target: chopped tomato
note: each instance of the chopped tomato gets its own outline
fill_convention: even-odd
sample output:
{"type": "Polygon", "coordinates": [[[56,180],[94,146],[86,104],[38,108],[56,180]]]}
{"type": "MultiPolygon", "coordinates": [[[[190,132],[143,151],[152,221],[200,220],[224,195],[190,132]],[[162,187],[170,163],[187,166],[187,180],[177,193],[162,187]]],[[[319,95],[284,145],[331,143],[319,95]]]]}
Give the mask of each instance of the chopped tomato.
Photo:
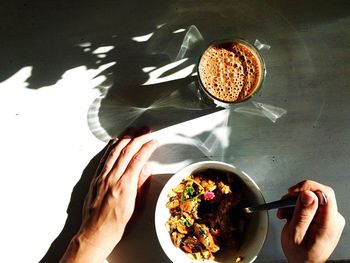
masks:
{"type": "Polygon", "coordinates": [[[182,249],[188,253],[192,253],[192,251],[189,246],[185,245],[181,247],[183,248],[182,249]]]}
{"type": "Polygon", "coordinates": [[[180,204],[180,207],[182,211],[186,212],[190,212],[194,207],[196,203],[193,201],[188,200],[180,204]]]}

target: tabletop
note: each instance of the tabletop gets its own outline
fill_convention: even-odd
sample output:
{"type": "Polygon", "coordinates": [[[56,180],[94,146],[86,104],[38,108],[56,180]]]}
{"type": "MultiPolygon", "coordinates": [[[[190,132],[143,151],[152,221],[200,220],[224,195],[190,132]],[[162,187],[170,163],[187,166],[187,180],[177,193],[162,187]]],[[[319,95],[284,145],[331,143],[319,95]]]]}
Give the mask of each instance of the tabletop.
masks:
{"type": "MultiPolygon", "coordinates": [[[[148,125],[154,130],[160,146],[151,158],[154,173],[148,191],[143,197],[122,241],[108,258],[108,262],[170,262],[159,246],[154,228],[154,211],[156,200],[163,186],[173,173],[191,163],[204,160],[215,160],[229,163],[244,171],[256,181],[267,201],[278,199],[285,193],[288,187],[304,179],[312,179],[332,187],[336,193],[339,210],[349,222],[350,120],[349,86],[350,60],[350,1],[190,1],[186,0],[172,1],[149,0],[145,1],[90,1],[45,1],[5,0],[0,7],[0,51],[1,55],[0,76],[0,142],[2,215],[0,219],[2,252],[0,262],[57,262],[68,242],[79,226],[82,202],[103,147],[109,139],[119,135],[126,127],[148,125]],[[237,38],[245,39],[256,46],[265,60],[267,73],[263,86],[253,98],[226,110],[206,103],[199,93],[196,72],[199,55],[213,40],[237,38]]],[[[280,245],[280,233],[284,222],[278,220],[273,212],[269,212],[270,223],[268,237],[256,262],[285,261],[280,245]]],[[[349,260],[350,227],[346,225],[340,241],[330,259],[349,260]]]]}

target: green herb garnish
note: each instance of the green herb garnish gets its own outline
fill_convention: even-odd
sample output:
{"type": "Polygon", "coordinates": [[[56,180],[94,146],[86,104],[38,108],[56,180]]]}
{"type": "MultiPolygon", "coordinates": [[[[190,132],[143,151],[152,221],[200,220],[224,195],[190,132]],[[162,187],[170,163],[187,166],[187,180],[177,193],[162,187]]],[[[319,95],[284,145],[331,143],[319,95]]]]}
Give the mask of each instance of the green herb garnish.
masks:
{"type": "Polygon", "coordinates": [[[206,237],[206,234],[204,230],[200,227],[199,226],[199,231],[202,236],[205,237],[206,237]]]}
{"type": "Polygon", "coordinates": [[[183,202],[187,200],[196,200],[196,198],[203,194],[204,194],[204,189],[199,183],[192,179],[187,179],[189,180],[186,180],[188,184],[192,184],[191,185],[187,185],[184,192],[183,192],[180,200],[183,202]],[[195,189],[192,185],[196,186],[197,190],[195,189]],[[199,193],[196,196],[196,191],[199,193]]]}
{"type": "Polygon", "coordinates": [[[191,186],[187,186],[186,189],[187,194],[191,197],[192,197],[195,191],[193,187],[191,186]]]}
{"type": "Polygon", "coordinates": [[[181,218],[180,221],[180,223],[186,226],[186,227],[190,227],[191,226],[189,222],[184,218],[181,218]]]}

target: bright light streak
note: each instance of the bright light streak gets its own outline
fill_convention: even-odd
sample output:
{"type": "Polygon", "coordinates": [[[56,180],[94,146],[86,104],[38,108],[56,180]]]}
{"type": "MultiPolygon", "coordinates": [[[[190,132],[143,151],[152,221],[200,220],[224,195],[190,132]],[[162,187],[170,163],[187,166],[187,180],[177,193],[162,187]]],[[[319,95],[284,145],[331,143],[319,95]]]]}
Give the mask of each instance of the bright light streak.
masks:
{"type": "Polygon", "coordinates": [[[256,39],[254,43],[255,47],[259,50],[265,49],[263,50],[268,50],[272,47],[270,45],[262,43],[257,39],[256,39]]]}
{"type": "Polygon", "coordinates": [[[274,123],[280,118],[288,112],[285,109],[271,105],[254,101],[251,101],[251,103],[235,108],[234,111],[245,115],[252,115],[261,117],[265,117],[272,121],[274,123]]]}
{"type": "Polygon", "coordinates": [[[85,47],[90,47],[91,45],[91,43],[89,42],[84,42],[79,44],[77,45],[84,48],[85,47]]]}
{"type": "Polygon", "coordinates": [[[223,158],[225,154],[225,150],[229,145],[229,138],[231,133],[231,129],[228,124],[230,112],[229,108],[224,110],[181,123],[153,132],[151,136],[157,139],[159,145],[175,144],[188,145],[194,146],[206,156],[220,156],[223,158]],[[208,135],[204,138],[202,136],[206,131],[208,135]]]}
{"type": "Polygon", "coordinates": [[[165,23],[157,25],[157,27],[155,28],[159,29],[165,25],[167,24],[165,23]]]}
{"type": "MultiPolygon", "coordinates": [[[[86,66],[82,66],[74,68],[71,69],[66,71],[62,76],[61,80],[60,80],[56,83],[60,83],[62,81],[68,81],[71,83],[76,82],[80,82],[84,79],[89,82],[92,81],[96,80],[96,76],[98,75],[106,69],[116,64],[116,62],[112,62],[102,65],[97,69],[87,69],[86,66]]],[[[92,84],[88,85],[91,86],[91,85],[92,84]]]]}
{"type": "Polygon", "coordinates": [[[166,72],[180,65],[189,59],[185,58],[178,61],[168,64],[149,73],[149,79],[142,85],[151,85],[170,81],[187,77],[188,76],[192,73],[195,66],[194,64],[191,65],[170,75],[163,77],[159,77],[162,75],[166,72]]]}
{"type": "Polygon", "coordinates": [[[142,36],[136,36],[131,39],[137,42],[145,42],[149,40],[153,35],[154,34],[153,32],[142,36]]]}
{"type": "Polygon", "coordinates": [[[186,31],[186,29],[183,28],[173,31],[174,34],[179,33],[186,31]]]}
{"type": "Polygon", "coordinates": [[[92,54],[103,54],[108,52],[112,50],[113,48],[114,50],[114,46],[102,46],[98,48],[93,51],[92,54]]]}
{"type": "Polygon", "coordinates": [[[142,68],[142,71],[145,73],[147,73],[155,69],[156,69],[156,67],[150,66],[151,67],[146,67],[142,68]]]}
{"type": "MultiPolygon", "coordinates": [[[[153,166],[151,167],[156,167],[156,174],[164,174],[175,173],[177,172],[184,167],[192,163],[190,162],[192,161],[186,160],[178,162],[174,162],[170,164],[163,164],[158,162],[152,161],[148,162],[153,166]]],[[[155,181],[157,177],[155,175],[155,181]]],[[[153,170],[155,170],[154,168],[153,170]]]]}

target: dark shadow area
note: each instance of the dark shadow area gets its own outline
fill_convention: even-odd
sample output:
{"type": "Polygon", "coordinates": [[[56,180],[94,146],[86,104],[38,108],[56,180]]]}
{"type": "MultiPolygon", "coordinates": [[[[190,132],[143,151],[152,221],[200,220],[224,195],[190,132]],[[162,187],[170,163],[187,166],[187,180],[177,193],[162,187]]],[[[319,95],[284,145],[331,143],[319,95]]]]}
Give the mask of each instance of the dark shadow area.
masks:
{"type": "Polygon", "coordinates": [[[94,175],[100,161],[106,148],[105,148],[96,155],[89,163],[84,170],[80,179],[77,183],[72,191],[70,202],[67,209],[67,218],[64,226],[61,232],[57,238],[53,242],[48,250],[40,262],[45,263],[50,263],[59,262],[65,251],[70,241],[74,235],[78,232],[82,219],[82,210],[85,197],[89,189],[90,183],[94,175]]]}

